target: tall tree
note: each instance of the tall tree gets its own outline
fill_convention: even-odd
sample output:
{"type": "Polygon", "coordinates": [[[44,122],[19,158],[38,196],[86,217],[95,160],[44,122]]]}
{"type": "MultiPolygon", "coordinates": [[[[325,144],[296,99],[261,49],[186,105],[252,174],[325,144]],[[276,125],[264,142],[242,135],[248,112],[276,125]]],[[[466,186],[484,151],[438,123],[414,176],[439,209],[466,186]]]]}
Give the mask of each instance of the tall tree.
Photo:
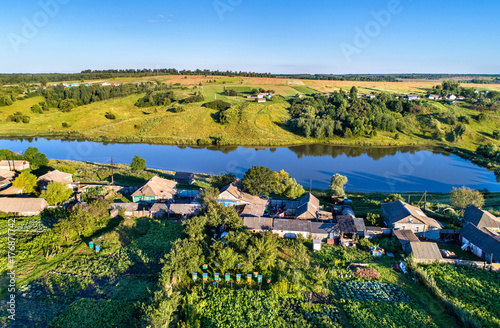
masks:
{"type": "Polygon", "coordinates": [[[266,167],[260,166],[255,166],[250,169],[246,172],[242,181],[243,187],[250,193],[254,195],[269,195],[273,190],[275,183],[275,172],[266,167]]]}
{"type": "Polygon", "coordinates": [[[480,208],[484,205],[484,197],[482,193],[477,190],[474,190],[464,186],[460,188],[454,188],[451,192],[451,199],[452,205],[462,210],[466,209],[468,206],[473,205],[480,208]]]}
{"type": "Polygon", "coordinates": [[[70,198],[73,192],[68,186],[62,183],[58,182],[52,182],[48,184],[48,185],[46,190],[42,191],[41,197],[45,199],[50,205],[57,205],[66,201],[70,198]]]}
{"type": "Polygon", "coordinates": [[[37,177],[34,175],[26,171],[22,171],[19,175],[12,183],[12,184],[15,188],[22,189],[24,194],[25,193],[30,193],[34,192],[37,185],[37,177]]]}
{"type": "Polygon", "coordinates": [[[49,162],[46,155],[40,152],[39,152],[38,148],[34,147],[28,147],[24,153],[24,159],[30,162],[30,165],[32,169],[36,169],[43,166],[46,166],[49,162]]]}
{"type": "Polygon", "coordinates": [[[145,159],[141,158],[140,156],[136,155],[133,159],[130,166],[131,166],[131,169],[137,171],[142,171],[146,169],[146,163],[145,159]]]}
{"type": "Polygon", "coordinates": [[[335,174],[331,179],[331,183],[328,189],[330,195],[332,196],[336,196],[341,197],[345,196],[344,186],[348,181],[347,177],[344,176],[339,174],[335,174]]]}

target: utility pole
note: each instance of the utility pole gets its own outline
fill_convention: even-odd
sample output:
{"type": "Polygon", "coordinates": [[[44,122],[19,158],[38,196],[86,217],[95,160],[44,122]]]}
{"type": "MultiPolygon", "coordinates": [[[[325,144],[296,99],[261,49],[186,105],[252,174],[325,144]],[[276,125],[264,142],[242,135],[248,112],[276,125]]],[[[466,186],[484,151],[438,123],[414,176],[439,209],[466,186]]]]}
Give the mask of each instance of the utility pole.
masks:
{"type": "Polygon", "coordinates": [[[312,179],[310,179],[310,194],[312,191],[312,179]]]}
{"type": "Polygon", "coordinates": [[[424,213],[426,209],[426,201],[427,191],[425,191],[424,196],[424,213]]]}
{"type": "Polygon", "coordinates": [[[111,185],[114,185],[114,167],[113,162],[113,158],[111,155],[111,168],[112,172],[111,177],[112,178],[111,185]]]}

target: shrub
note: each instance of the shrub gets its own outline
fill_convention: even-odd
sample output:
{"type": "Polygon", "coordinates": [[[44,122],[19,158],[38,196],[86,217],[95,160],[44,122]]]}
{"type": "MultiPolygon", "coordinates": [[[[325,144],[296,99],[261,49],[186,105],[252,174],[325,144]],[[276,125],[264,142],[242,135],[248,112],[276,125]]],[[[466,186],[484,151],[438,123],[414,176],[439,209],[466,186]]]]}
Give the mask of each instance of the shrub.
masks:
{"type": "Polygon", "coordinates": [[[184,106],[177,106],[179,107],[174,107],[173,110],[176,114],[177,113],[185,112],[186,110],[184,106]]]}
{"type": "Polygon", "coordinates": [[[201,102],[205,100],[204,96],[200,95],[194,95],[189,97],[185,99],[184,99],[182,103],[188,104],[191,103],[201,102]]]}
{"type": "Polygon", "coordinates": [[[29,123],[30,121],[30,117],[22,114],[21,112],[16,112],[15,114],[11,115],[8,117],[8,121],[10,121],[18,123],[22,122],[25,123],[29,123]]]}
{"type": "Polygon", "coordinates": [[[500,140],[500,130],[496,130],[494,131],[493,131],[492,135],[494,139],[499,140],[500,140]]]}
{"type": "Polygon", "coordinates": [[[231,106],[231,104],[227,102],[225,102],[221,100],[214,100],[216,101],[209,102],[204,104],[205,107],[209,108],[223,111],[229,109],[231,106]]]}
{"type": "Polygon", "coordinates": [[[71,127],[71,125],[65,122],[63,122],[62,125],[63,128],[67,128],[71,127]]]}
{"type": "Polygon", "coordinates": [[[106,118],[112,120],[116,119],[116,115],[112,113],[108,112],[105,114],[105,116],[106,118]]]}
{"type": "Polygon", "coordinates": [[[39,106],[41,105],[36,104],[31,107],[31,111],[34,113],[42,113],[43,111],[41,107],[39,106]]]}

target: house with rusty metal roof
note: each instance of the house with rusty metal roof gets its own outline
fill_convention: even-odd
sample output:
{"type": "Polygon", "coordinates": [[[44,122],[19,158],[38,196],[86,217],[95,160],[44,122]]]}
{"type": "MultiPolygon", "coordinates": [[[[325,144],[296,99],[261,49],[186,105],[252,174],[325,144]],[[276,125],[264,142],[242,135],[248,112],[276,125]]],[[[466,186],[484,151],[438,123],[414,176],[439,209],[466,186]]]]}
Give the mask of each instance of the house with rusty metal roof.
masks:
{"type": "Polygon", "coordinates": [[[47,173],[41,176],[37,179],[37,182],[39,186],[42,190],[46,189],[49,183],[53,182],[57,182],[62,183],[66,185],[70,188],[72,189],[76,186],[73,182],[73,178],[72,174],[67,173],[59,171],[60,170],[55,170],[47,173]]]}

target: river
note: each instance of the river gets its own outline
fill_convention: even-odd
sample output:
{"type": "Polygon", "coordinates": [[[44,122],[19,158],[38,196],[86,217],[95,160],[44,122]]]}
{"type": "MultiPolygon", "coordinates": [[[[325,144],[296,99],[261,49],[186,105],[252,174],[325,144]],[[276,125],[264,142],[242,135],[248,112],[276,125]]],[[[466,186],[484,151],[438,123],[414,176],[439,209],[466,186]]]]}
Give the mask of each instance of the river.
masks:
{"type": "Polygon", "coordinates": [[[0,140],[0,149],[6,148],[20,153],[30,146],[36,147],[50,158],[59,159],[109,163],[112,156],[115,163],[129,164],[134,155],[138,155],[146,159],[149,168],[200,173],[217,174],[231,172],[241,177],[249,167],[261,165],[276,170],[283,169],[287,172],[307,189],[310,187],[326,189],[333,174],[339,173],[348,177],[349,181],[345,190],[368,192],[407,192],[411,191],[448,192],[454,187],[466,186],[476,189],[486,188],[491,191],[500,191],[500,185],[493,173],[457,156],[407,147],[397,148],[365,148],[325,145],[306,145],[277,148],[259,148],[237,147],[205,148],[139,144],[106,144],[84,141],[74,141],[36,139],[0,140]]]}

